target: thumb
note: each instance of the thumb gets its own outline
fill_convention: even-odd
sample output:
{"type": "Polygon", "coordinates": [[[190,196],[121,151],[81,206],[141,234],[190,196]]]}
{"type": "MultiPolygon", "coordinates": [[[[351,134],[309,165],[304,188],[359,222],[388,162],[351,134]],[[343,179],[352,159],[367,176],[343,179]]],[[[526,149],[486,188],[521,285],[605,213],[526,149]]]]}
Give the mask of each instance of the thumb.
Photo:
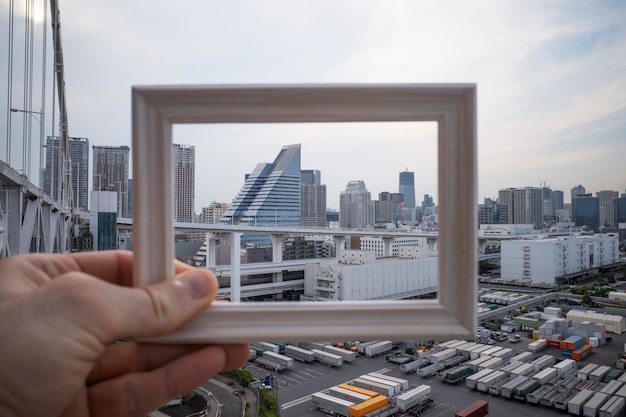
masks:
{"type": "Polygon", "coordinates": [[[135,288],[122,287],[88,276],[86,280],[84,274],[68,274],[65,280],[56,280],[60,284],[57,291],[80,295],[73,298],[79,305],[67,312],[73,315],[73,319],[81,322],[83,328],[96,335],[101,342],[106,343],[116,339],[159,336],[170,332],[183,325],[208,307],[216,296],[218,285],[215,276],[207,269],[192,269],[179,274],[175,277],[156,284],[135,288]]]}
{"type": "MultiPolygon", "coordinates": [[[[174,278],[152,285],[132,289],[132,293],[128,292],[129,297],[119,309],[125,313],[119,319],[117,331],[123,333],[123,337],[150,337],[166,334],[178,328],[209,307],[217,292],[218,284],[214,275],[206,269],[193,269],[178,275],[174,278]]],[[[117,287],[123,290],[128,289],[117,287]]]]}

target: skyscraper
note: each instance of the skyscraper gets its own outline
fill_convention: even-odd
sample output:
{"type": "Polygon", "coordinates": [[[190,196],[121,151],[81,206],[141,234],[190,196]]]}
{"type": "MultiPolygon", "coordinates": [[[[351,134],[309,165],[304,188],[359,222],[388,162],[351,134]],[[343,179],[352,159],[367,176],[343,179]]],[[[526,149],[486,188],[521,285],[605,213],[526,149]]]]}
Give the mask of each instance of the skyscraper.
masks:
{"type": "Polygon", "coordinates": [[[579,195],[583,195],[587,194],[585,188],[581,185],[577,185],[571,189],[571,200],[572,210],[571,215],[572,219],[576,219],[576,199],[579,195]]]}
{"type": "Polygon", "coordinates": [[[574,217],[575,225],[578,226],[584,226],[590,229],[596,229],[600,227],[600,221],[599,198],[594,197],[590,194],[586,194],[582,195],[578,195],[571,203],[575,205],[576,209],[574,217]]]}
{"type": "Polygon", "coordinates": [[[174,220],[178,222],[193,222],[195,195],[195,147],[189,145],[173,144],[173,180],[174,220]]]}
{"type": "Polygon", "coordinates": [[[92,189],[96,191],[117,191],[118,207],[117,213],[118,217],[131,217],[128,208],[128,197],[129,162],[130,148],[127,146],[97,146],[93,145],[93,166],[92,189]]]}
{"type": "Polygon", "coordinates": [[[346,190],[341,192],[340,197],[340,227],[347,228],[363,229],[374,224],[374,205],[371,199],[371,195],[365,185],[364,181],[360,180],[347,182],[346,190]]]}
{"type": "Polygon", "coordinates": [[[220,223],[232,224],[300,226],[300,187],[301,179],[300,160],[300,144],[283,146],[273,163],[259,163],[250,174],[246,175],[245,183],[222,217],[220,223]]]}
{"type": "Polygon", "coordinates": [[[416,206],[415,192],[414,177],[414,172],[413,172],[407,170],[399,173],[399,193],[404,195],[404,202],[406,207],[411,208],[415,208],[416,206]]]}
{"type": "Polygon", "coordinates": [[[401,218],[400,214],[403,207],[405,206],[404,201],[404,195],[401,193],[396,193],[382,192],[379,193],[378,208],[376,215],[376,222],[383,223],[391,223],[395,222],[401,218]]]}
{"type": "Polygon", "coordinates": [[[324,227],[327,225],[326,214],[327,202],[326,185],[321,185],[321,174],[319,170],[301,170],[301,225],[308,227],[324,227]]]}
{"type": "Polygon", "coordinates": [[[507,223],[512,224],[532,224],[535,229],[541,229],[543,226],[543,189],[536,187],[525,187],[521,188],[511,188],[499,190],[498,202],[502,205],[502,209],[506,209],[506,215],[507,223]]]}
{"type": "MultiPolygon", "coordinates": [[[[88,184],[89,162],[89,142],[87,138],[75,138],[69,137],[69,147],[70,161],[68,166],[71,171],[72,183],[72,206],[86,211],[88,208],[88,184]]],[[[46,142],[45,168],[43,186],[46,193],[57,200],[61,199],[63,186],[61,178],[63,178],[62,142],[62,138],[58,137],[47,137],[46,142]]]]}
{"type": "Polygon", "coordinates": [[[616,208],[614,200],[619,197],[618,191],[606,190],[601,190],[603,191],[596,192],[596,196],[599,200],[599,223],[600,227],[617,227],[616,214],[616,208]]]}

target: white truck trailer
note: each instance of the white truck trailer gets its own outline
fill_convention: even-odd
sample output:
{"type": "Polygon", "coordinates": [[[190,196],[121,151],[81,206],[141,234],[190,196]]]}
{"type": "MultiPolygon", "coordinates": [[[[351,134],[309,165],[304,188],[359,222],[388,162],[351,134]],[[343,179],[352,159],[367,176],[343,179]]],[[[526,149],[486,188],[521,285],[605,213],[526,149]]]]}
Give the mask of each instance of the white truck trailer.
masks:
{"type": "Polygon", "coordinates": [[[484,369],[482,370],[477,372],[469,376],[465,379],[466,386],[471,389],[476,389],[478,381],[482,378],[496,371],[491,369],[484,369]]]}
{"type": "Polygon", "coordinates": [[[250,346],[260,349],[264,351],[270,351],[275,353],[279,353],[279,351],[280,347],[277,345],[272,343],[266,342],[252,342],[250,346]]]}
{"type": "Polygon", "coordinates": [[[339,356],[343,358],[344,362],[353,362],[357,356],[357,352],[351,351],[330,345],[324,345],[322,349],[323,351],[331,353],[339,356]]]}
{"type": "Polygon", "coordinates": [[[610,395],[600,392],[596,392],[583,406],[583,417],[597,417],[599,410],[602,405],[608,401],[610,395]]]}
{"type": "Polygon", "coordinates": [[[277,363],[283,364],[287,370],[293,368],[294,363],[294,359],[290,357],[269,351],[264,351],[262,355],[263,358],[268,359],[277,363]]]}
{"type": "Polygon", "coordinates": [[[571,398],[567,403],[567,409],[568,413],[580,416],[582,413],[584,404],[591,399],[594,395],[594,391],[587,389],[583,389],[571,398]]]}
{"type": "Polygon", "coordinates": [[[394,344],[390,341],[382,341],[372,345],[365,346],[365,357],[374,357],[385,353],[391,350],[394,344]]]}
{"type": "Polygon", "coordinates": [[[329,395],[349,401],[351,401],[357,404],[368,400],[372,397],[358,392],[352,391],[338,386],[334,386],[328,389],[328,393],[329,395]]]}
{"type": "Polygon", "coordinates": [[[405,379],[399,378],[394,377],[386,374],[375,372],[371,372],[366,375],[368,375],[386,380],[388,380],[392,382],[400,384],[401,388],[401,391],[407,391],[409,388],[409,381],[405,379]]]}
{"type": "Polygon", "coordinates": [[[355,402],[339,398],[326,394],[319,392],[311,394],[311,401],[314,406],[328,413],[337,414],[344,416],[349,416],[349,411],[351,407],[355,405],[355,402]]]}
{"type": "Polygon", "coordinates": [[[390,385],[376,382],[360,378],[358,378],[352,381],[352,385],[372,391],[377,392],[382,395],[384,395],[391,398],[394,394],[394,387],[390,385]]]}
{"type": "Polygon", "coordinates": [[[417,370],[417,369],[426,365],[429,363],[429,359],[423,358],[419,358],[419,359],[403,364],[399,365],[400,370],[406,373],[412,372],[417,370]]]}
{"type": "Polygon", "coordinates": [[[506,398],[512,398],[514,389],[524,383],[529,379],[525,376],[521,375],[514,378],[502,386],[500,391],[500,395],[506,398]]]}
{"type": "Polygon", "coordinates": [[[417,387],[407,391],[401,394],[395,398],[395,405],[401,412],[405,412],[412,407],[425,401],[429,399],[431,395],[431,387],[427,385],[421,385],[417,387]]]}
{"type": "Polygon", "coordinates": [[[291,345],[285,346],[285,350],[284,354],[295,359],[300,361],[309,363],[315,361],[315,354],[311,351],[306,349],[291,345]]]}
{"type": "Polygon", "coordinates": [[[393,388],[393,392],[391,396],[395,396],[401,393],[402,389],[402,385],[400,383],[380,378],[367,374],[359,376],[359,379],[375,383],[389,386],[393,388]]]}
{"type": "Polygon", "coordinates": [[[505,372],[496,370],[487,376],[484,377],[477,381],[477,387],[476,385],[477,390],[483,392],[488,393],[491,386],[496,384],[507,379],[508,375],[505,372]]]}
{"type": "Polygon", "coordinates": [[[626,405],[626,400],[622,397],[615,396],[611,398],[599,408],[599,417],[616,417],[621,415],[626,405]]]}
{"type": "Polygon", "coordinates": [[[317,361],[321,363],[335,367],[340,367],[343,363],[343,358],[337,355],[317,349],[313,349],[312,351],[314,354],[317,361]]]}

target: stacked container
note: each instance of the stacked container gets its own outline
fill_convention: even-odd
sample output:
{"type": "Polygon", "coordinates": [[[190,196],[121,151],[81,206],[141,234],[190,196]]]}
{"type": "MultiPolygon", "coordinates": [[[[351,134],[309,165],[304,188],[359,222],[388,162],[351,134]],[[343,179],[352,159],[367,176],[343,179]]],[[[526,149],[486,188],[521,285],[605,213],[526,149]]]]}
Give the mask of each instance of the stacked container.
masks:
{"type": "Polygon", "coordinates": [[[538,352],[546,348],[547,344],[546,339],[539,339],[535,341],[528,344],[528,351],[534,353],[538,352]]]}

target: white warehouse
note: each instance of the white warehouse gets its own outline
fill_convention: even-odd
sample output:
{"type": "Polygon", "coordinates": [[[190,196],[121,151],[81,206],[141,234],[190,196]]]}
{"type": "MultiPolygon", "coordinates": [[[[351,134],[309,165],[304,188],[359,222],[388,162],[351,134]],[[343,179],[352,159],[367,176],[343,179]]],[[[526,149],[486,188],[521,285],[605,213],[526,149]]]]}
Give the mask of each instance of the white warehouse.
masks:
{"type": "Polygon", "coordinates": [[[503,279],[527,280],[534,282],[555,283],[556,278],[612,264],[619,261],[618,235],[613,233],[605,234],[581,235],[542,239],[526,239],[501,241],[501,275],[503,279]]]}
{"type": "Polygon", "coordinates": [[[437,292],[437,257],[427,257],[417,259],[389,258],[379,259],[372,263],[358,264],[350,264],[340,263],[335,259],[323,260],[319,263],[306,265],[305,272],[304,294],[300,300],[320,301],[400,299],[437,292]]]}
{"type": "Polygon", "coordinates": [[[398,249],[402,247],[413,246],[427,247],[436,254],[437,246],[437,238],[429,239],[425,237],[394,237],[390,244],[391,253],[385,253],[385,243],[383,239],[379,237],[362,236],[360,239],[360,249],[366,251],[374,252],[376,257],[378,258],[386,256],[398,256],[398,249]]]}

